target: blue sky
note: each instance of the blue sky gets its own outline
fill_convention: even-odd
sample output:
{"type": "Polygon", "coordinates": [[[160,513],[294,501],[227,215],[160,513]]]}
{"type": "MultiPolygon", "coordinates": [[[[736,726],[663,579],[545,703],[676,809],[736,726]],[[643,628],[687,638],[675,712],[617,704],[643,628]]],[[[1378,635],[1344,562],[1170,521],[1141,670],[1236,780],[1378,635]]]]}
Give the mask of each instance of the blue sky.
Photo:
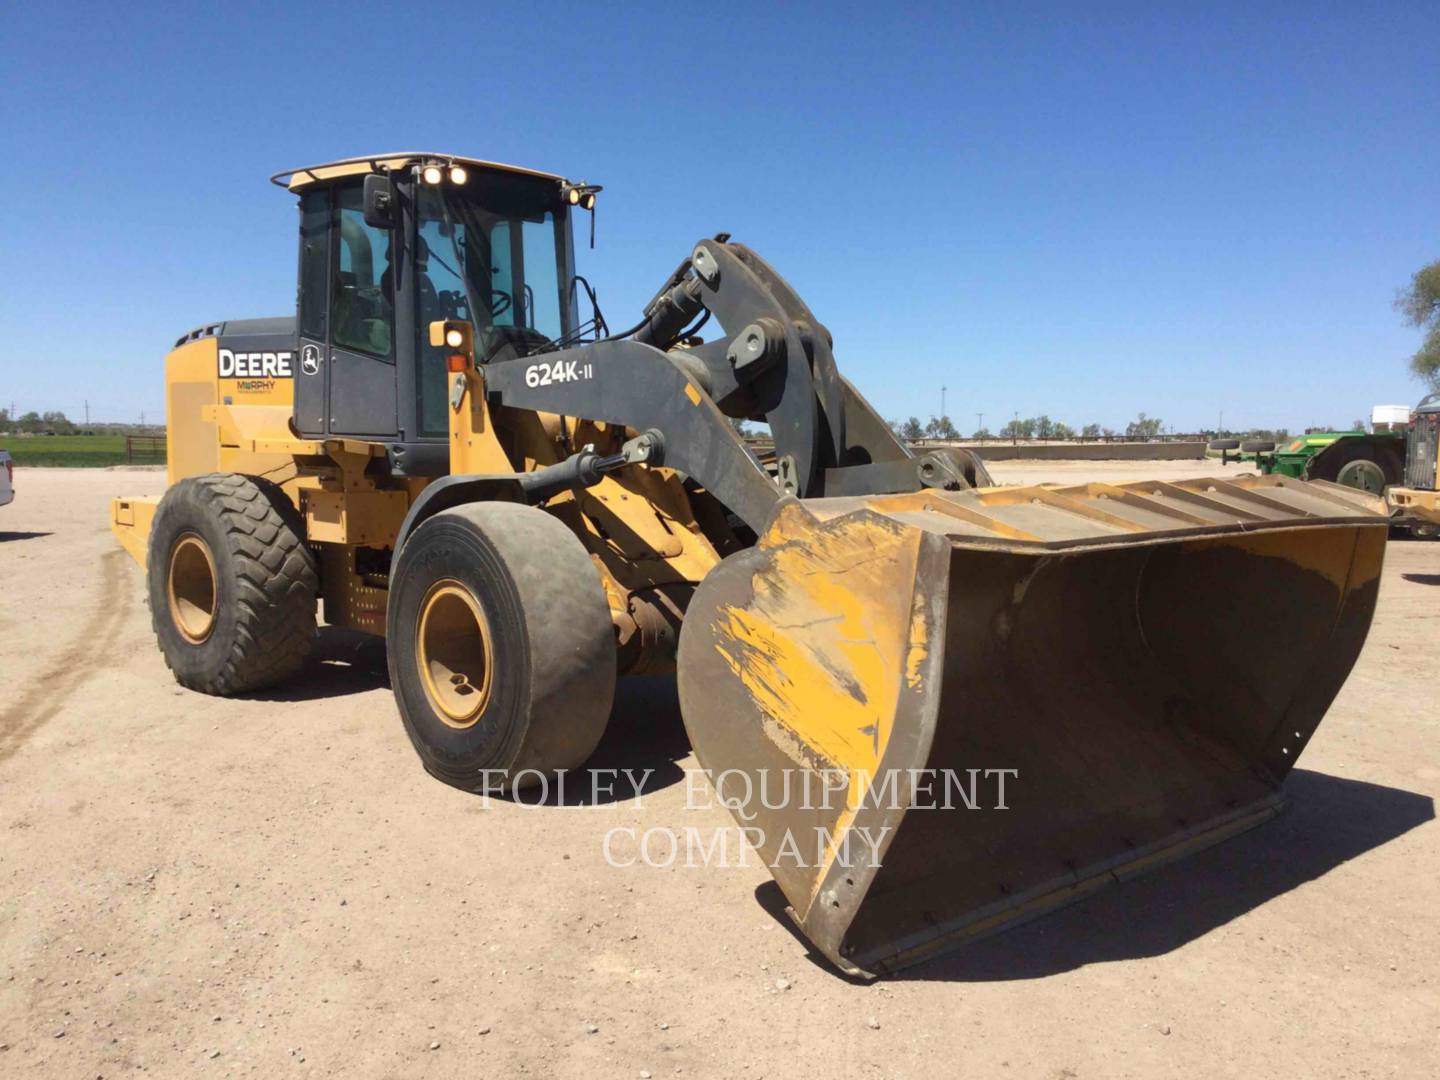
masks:
{"type": "Polygon", "coordinates": [[[965,431],[1021,414],[1121,427],[1141,409],[1182,431],[1212,425],[1223,408],[1227,426],[1346,424],[1378,403],[1413,403],[1422,393],[1404,366],[1419,340],[1390,307],[1395,290],[1440,253],[1440,24],[1433,4],[915,4],[564,4],[275,5],[9,4],[0,16],[0,126],[14,158],[0,180],[5,287],[0,288],[0,403],[109,418],[161,413],[161,356],[181,332],[206,321],[293,312],[295,218],[289,196],[265,182],[275,169],[384,149],[437,149],[520,163],[602,183],[597,250],[580,254],[613,325],[626,325],[696,238],[725,229],[755,248],[788,277],[834,334],[840,366],[887,416],[938,413],[943,384],[950,413],[965,431]]]}

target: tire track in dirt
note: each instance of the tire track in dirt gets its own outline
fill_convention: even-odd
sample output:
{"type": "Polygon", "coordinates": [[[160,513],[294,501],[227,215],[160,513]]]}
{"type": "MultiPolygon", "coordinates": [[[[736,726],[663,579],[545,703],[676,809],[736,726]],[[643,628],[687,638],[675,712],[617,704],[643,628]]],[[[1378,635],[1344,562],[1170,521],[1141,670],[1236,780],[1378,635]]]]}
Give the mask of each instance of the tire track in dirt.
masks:
{"type": "Polygon", "coordinates": [[[16,702],[0,713],[0,762],[5,761],[21,749],[30,736],[58,713],[72,694],[100,669],[94,658],[112,653],[131,603],[129,592],[123,588],[125,551],[116,549],[100,556],[101,576],[94,607],[80,631],[55,661],[34,679],[27,680],[29,687],[16,702]]]}

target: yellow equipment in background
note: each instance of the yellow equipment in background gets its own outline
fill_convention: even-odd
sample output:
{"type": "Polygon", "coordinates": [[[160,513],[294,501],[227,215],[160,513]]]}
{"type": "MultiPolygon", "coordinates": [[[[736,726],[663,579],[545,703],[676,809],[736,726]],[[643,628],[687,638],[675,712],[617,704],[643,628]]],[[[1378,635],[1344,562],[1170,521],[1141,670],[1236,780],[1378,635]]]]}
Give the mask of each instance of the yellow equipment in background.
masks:
{"type": "Polygon", "coordinates": [[[1392,513],[1400,526],[1417,538],[1434,539],[1440,536],[1440,493],[1437,489],[1437,474],[1440,470],[1440,394],[1431,394],[1421,401],[1411,415],[1406,446],[1405,484],[1387,488],[1385,494],[1392,513]]]}
{"type": "Polygon", "coordinates": [[[698,757],[784,890],[799,926],[830,961],[855,974],[888,971],[1254,825],[1276,812],[1279,787],[1355,661],[1372,615],[1388,523],[1378,499],[1350,489],[1277,477],[1115,485],[994,487],[979,460],[961,451],[911,452],[837,370],[827,329],[765,260],[724,234],[695,244],[631,329],[612,334],[572,257],[572,217],[594,207],[598,186],[454,155],[397,152],[277,173],[300,203],[298,304],[294,317],[210,324],[182,337],[165,362],[170,486],[161,499],[116,499],[111,524],[145,569],[157,642],[180,684],[211,694],[242,694],[296,675],[323,621],[385,636],[391,685],[408,735],[430,773],[463,789],[516,786],[583,764],[602,736],[618,674],[676,669],[685,723],[698,757]],[[768,424],[776,449],[761,459],[735,432],[735,419],[768,424]],[[980,780],[1009,785],[980,807],[973,796],[980,780]]]}

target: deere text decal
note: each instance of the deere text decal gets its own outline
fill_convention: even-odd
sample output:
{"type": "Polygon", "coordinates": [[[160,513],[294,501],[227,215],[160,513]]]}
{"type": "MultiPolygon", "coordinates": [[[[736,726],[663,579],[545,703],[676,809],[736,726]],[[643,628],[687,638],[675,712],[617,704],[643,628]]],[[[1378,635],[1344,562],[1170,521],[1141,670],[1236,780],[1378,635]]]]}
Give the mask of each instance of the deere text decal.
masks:
{"type": "Polygon", "coordinates": [[[237,352],[221,347],[219,351],[218,372],[220,378],[258,379],[293,378],[293,351],[237,352]]]}

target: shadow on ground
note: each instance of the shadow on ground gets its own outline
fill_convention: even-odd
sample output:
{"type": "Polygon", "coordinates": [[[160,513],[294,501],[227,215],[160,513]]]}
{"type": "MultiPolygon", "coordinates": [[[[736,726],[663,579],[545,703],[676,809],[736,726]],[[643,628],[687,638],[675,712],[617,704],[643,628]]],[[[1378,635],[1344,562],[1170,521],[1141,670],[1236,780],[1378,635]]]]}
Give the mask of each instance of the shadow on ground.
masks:
{"type": "Polygon", "coordinates": [[[1440,585],[1440,574],[1414,573],[1402,573],[1401,578],[1407,581],[1425,585],[1440,585]]]}
{"type": "Polygon", "coordinates": [[[20,541],[41,538],[51,536],[52,532],[18,531],[0,531],[0,543],[4,543],[14,541],[20,541]]]}
{"type": "MultiPolygon", "coordinates": [[[[677,762],[689,755],[691,748],[682,722],[674,676],[630,676],[617,681],[613,710],[605,733],[593,756],[580,768],[567,772],[563,786],[550,779],[543,788],[535,786],[511,797],[491,791],[489,797],[545,806],[578,806],[607,804],[664,789],[684,779],[684,771],[677,762]]],[[[294,702],[328,699],[389,687],[385,642],[376,636],[328,626],[320,628],[319,637],[302,673],[283,685],[243,696],[252,700],[294,702]]]]}
{"type": "Polygon", "coordinates": [[[674,676],[647,675],[622,678],[617,683],[614,707],[605,733],[593,756],[582,767],[567,774],[562,795],[559,784],[550,783],[544,791],[536,788],[520,792],[514,801],[546,806],[577,806],[609,804],[667,788],[683,780],[685,771],[678,763],[692,751],[682,722],[674,676]]]}
{"type": "Polygon", "coordinates": [[[326,699],[366,692],[389,685],[385,645],[380,637],[343,628],[323,626],[303,670],[285,684],[242,696],[252,700],[283,702],[299,702],[326,699]]]}
{"type": "MultiPolygon", "coordinates": [[[[1156,956],[1173,951],[1257,907],[1435,818],[1433,799],[1413,792],[1296,769],[1284,785],[1291,809],[1261,827],[1145,876],[1109,887],[1076,904],[891,976],[895,980],[977,982],[1041,978],[1096,963],[1156,956]]],[[[785,898],[773,881],[756,889],[756,899],[763,908],[799,937],[785,911],[785,898]]],[[[811,961],[834,972],[825,960],[812,951],[811,961]]]]}

